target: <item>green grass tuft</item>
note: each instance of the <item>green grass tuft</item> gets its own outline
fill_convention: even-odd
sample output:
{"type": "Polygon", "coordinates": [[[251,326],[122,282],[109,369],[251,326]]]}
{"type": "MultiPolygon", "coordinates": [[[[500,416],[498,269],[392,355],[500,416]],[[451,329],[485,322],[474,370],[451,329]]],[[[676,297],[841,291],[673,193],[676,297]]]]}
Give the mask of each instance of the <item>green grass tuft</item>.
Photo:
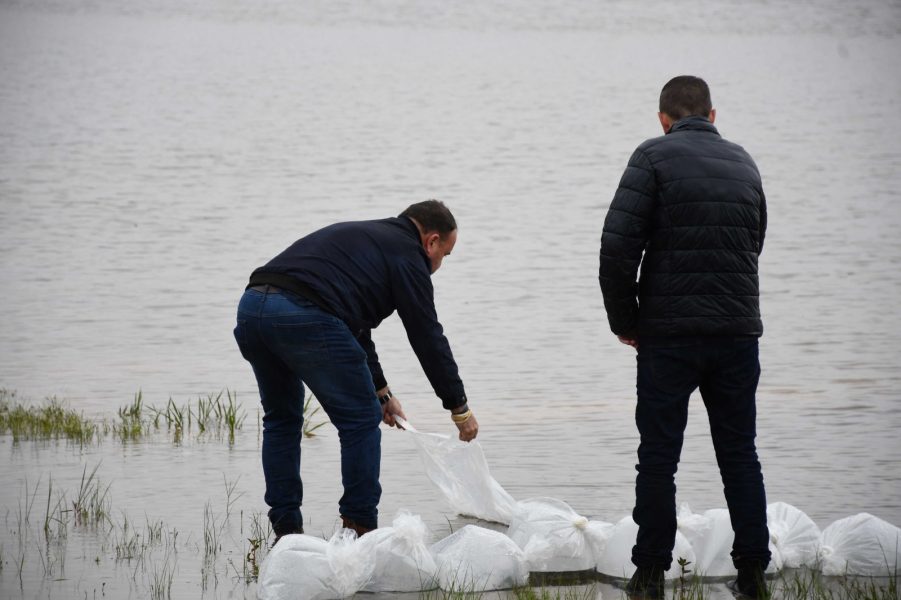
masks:
{"type": "Polygon", "coordinates": [[[98,436],[98,426],[78,412],[69,408],[65,403],[53,397],[47,398],[41,406],[27,406],[17,401],[16,393],[0,388],[0,433],[12,433],[14,443],[25,440],[67,439],[83,446],[90,443],[98,436]]]}

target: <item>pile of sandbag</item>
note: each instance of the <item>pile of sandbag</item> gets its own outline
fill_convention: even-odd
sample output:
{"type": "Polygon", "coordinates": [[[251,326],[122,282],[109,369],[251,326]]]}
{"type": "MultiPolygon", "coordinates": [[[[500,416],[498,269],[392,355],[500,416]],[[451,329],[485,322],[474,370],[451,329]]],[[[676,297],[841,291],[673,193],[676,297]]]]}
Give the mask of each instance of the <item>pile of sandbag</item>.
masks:
{"type": "Polygon", "coordinates": [[[268,555],[261,568],[258,580],[258,597],[262,600],[295,600],[301,597],[311,600],[325,600],[348,597],[359,591],[382,592],[413,592],[437,588],[438,570],[433,554],[426,544],[429,537],[428,531],[421,517],[402,512],[395,519],[392,526],[378,529],[358,538],[352,530],[340,529],[328,541],[308,535],[296,534],[283,536],[268,555]]]}
{"type": "MultiPolygon", "coordinates": [[[[558,500],[545,498],[516,502],[491,475],[479,442],[464,443],[450,437],[419,433],[407,426],[419,449],[426,473],[452,509],[459,514],[510,525],[509,535],[523,550],[532,571],[560,571],[579,570],[589,562],[587,549],[591,547],[598,572],[615,577],[629,577],[635,569],[630,556],[638,526],[628,516],[613,525],[600,521],[589,521],[558,500]]],[[[866,513],[838,521],[821,532],[814,522],[800,510],[782,501],[768,505],[767,514],[772,559],[767,571],[772,573],[785,568],[822,568],[825,574],[884,576],[898,573],[901,529],[866,513]]],[[[692,562],[691,572],[711,578],[736,575],[730,553],[734,537],[727,509],[717,508],[695,515],[684,505],[680,507],[673,565],[665,576],[672,579],[681,575],[675,561],[680,557],[692,562]]]]}
{"type": "Polygon", "coordinates": [[[469,592],[504,589],[525,585],[529,577],[529,569],[522,550],[505,534],[471,524],[430,546],[426,546],[427,529],[420,517],[402,513],[394,521],[391,527],[378,529],[358,538],[352,530],[340,529],[328,541],[304,534],[283,536],[264,561],[258,579],[258,599],[263,600],[329,600],[349,597],[358,592],[417,592],[437,588],[469,592]]]}
{"type": "MultiPolygon", "coordinates": [[[[300,597],[316,600],[344,598],[359,592],[415,592],[437,588],[465,592],[505,589],[527,584],[530,573],[594,572],[627,579],[636,571],[630,559],[638,528],[630,515],[614,523],[589,520],[558,499],[542,497],[516,502],[491,475],[479,443],[466,443],[444,436],[420,433],[404,422],[419,450],[427,475],[457,514],[508,525],[505,533],[470,524],[433,544],[422,518],[402,511],[389,527],[380,528],[359,538],[350,530],[340,530],[327,541],[306,535],[285,535],[265,559],[258,579],[258,597],[262,600],[292,600],[300,597]]],[[[772,558],[768,571],[805,567],[820,570],[826,575],[897,576],[898,572],[901,529],[865,512],[835,522],[822,531],[805,513],[787,503],[775,502],[766,508],[772,558]]],[[[735,576],[731,553],[734,536],[727,509],[717,508],[696,515],[685,503],[680,507],[672,565],[665,578],[672,579],[681,576],[680,559],[688,560],[690,573],[708,577],[735,576]]]]}

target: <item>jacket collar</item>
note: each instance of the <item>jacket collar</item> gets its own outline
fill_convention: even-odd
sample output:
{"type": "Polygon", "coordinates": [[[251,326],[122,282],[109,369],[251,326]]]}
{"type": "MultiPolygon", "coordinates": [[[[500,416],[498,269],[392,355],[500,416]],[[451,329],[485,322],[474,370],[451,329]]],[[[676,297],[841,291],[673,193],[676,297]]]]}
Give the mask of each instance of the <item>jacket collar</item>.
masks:
{"type": "Polygon", "coordinates": [[[697,116],[690,116],[682,119],[673,124],[667,134],[672,133],[677,131],[690,130],[707,131],[718,135],[718,132],[714,125],[705,117],[697,116]]]}
{"type": "Polygon", "coordinates": [[[396,218],[406,232],[418,242],[420,242],[420,235],[419,230],[415,223],[409,218],[402,215],[396,218]]]}

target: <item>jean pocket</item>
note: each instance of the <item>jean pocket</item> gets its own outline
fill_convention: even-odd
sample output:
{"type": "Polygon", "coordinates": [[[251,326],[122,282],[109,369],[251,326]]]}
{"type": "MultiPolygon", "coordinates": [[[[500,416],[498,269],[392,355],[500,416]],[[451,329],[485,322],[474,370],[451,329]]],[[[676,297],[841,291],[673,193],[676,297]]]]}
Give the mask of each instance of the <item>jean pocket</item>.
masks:
{"type": "Polygon", "coordinates": [[[305,366],[317,366],[328,362],[330,358],[328,345],[323,325],[317,322],[281,322],[272,324],[272,340],[276,346],[279,357],[294,369],[301,369],[305,366]]]}
{"type": "Polygon", "coordinates": [[[653,390],[657,393],[680,396],[691,394],[698,385],[698,366],[694,361],[693,349],[679,347],[675,348],[664,347],[640,348],[637,354],[639,385],[643,390],[653,390]]]}

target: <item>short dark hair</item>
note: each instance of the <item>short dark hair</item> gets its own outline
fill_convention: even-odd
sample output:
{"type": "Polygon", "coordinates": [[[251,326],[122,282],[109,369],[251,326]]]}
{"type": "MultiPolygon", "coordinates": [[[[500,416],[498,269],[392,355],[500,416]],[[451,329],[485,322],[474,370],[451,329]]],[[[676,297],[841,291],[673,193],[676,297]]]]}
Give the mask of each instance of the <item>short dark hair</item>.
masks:
{"type": "Polygon", "coordinates": [[[448,234],[457,229],[456,221],[448,208],[439,200],[432,199],[412,204],[399,215],[410,218],[418,222],[425,232],[437,231],[443,237],[448,234]]]}
{"type": "Polygon", "coordinates": [[[665,84],[660,94],[659,111],[676,120],[691,116],[699,116],[708,117],[712,109],[709,87],[703,79],[693,76],[684,75],[675,77],[665,84]]]}

